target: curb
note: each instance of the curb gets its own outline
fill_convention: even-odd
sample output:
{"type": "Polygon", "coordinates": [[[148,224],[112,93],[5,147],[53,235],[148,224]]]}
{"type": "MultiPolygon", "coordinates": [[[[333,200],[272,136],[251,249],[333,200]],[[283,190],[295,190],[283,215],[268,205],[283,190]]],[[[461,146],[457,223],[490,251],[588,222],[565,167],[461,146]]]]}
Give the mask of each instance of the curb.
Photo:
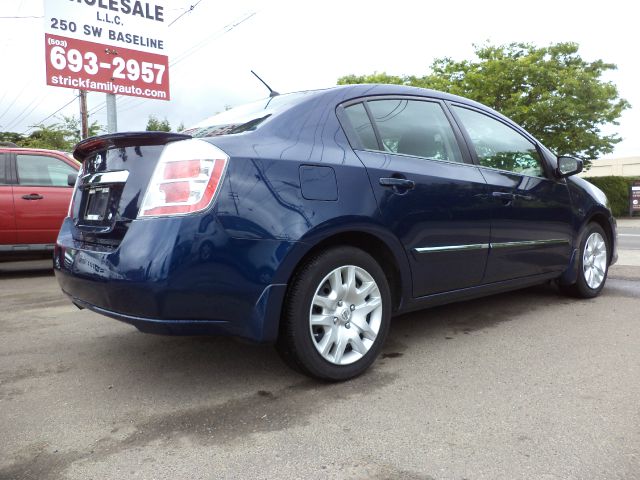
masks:
{"type": "Polygon", "coordinates": [[[637,218],[620,218],[616,219],[617,226],[619,227],[623,227],[640,228],[640,217],[635,217],[637,218]]]}

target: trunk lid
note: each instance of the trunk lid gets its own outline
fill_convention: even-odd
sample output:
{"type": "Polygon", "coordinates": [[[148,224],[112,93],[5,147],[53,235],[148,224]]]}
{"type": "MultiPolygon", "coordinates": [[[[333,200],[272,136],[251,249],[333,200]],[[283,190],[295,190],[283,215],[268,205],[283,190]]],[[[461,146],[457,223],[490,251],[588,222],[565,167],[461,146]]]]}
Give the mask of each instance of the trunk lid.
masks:
{"type": "Polygon", "coordinates": [[[145,192],[166,143],[192,138],[188,135],[163,132],[130,132],[104,135],[90,138],[79,143],[74,150],[73,156],[83,164],[77,180],[69,214],[75,223],[74,240],[114,248],[120,244],[131,222],[137,218],[145,192]]]}

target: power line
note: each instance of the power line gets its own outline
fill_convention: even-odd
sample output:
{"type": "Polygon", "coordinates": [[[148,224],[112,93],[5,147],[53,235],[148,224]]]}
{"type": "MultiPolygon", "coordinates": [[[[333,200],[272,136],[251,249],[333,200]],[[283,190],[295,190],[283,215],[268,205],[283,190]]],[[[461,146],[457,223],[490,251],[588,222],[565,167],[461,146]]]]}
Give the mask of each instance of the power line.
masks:
{"type": "Polygon", "coordinates": [[[211,41],[216,39],[231,31],[257,14],[258,12],[254,11],[246,15],[243,18],[236,22],[227,25],[213,34],[192,47],[191,47],[177,57],[170,65],[171,66],[176,65],[190,56],[203,47],[203,46],[211,41]]]}
{"type": "Polygon", "coordinates": [[[8,92],[8,90],[5,90],[1,98],[0,99],[0,105],[1,105],[8,92]]]}
{"type": "MultiPolygon", "coordinates": [[[[40,121],[35,123],[34,126],[40,125],[44,123],[47,120],[52,117],[59,112],[76,100],[79,96],[80,95],[76,95],[73,99],[55,111],[51,114],[40,121]]],[[[22,133],[22,134],[26,134],[27,132],[33,128],[34,127],[29,127],[29,128],[22,133]]]]}
{"type": "Polygon", "coordinates": [[[44,18],[44,16],[0,16],[0,19],[39,19],[44,18]]]}
{"type": "MultiPolygon", "coordinates": [[[[202,41],[184,51],[182,54],[178,55],[177,59],[170,63],[170,66],[174,66],[181,62],[202,48],[206,44],[220,37],[234,29],[257,14],[258,13],[254,11],[248,14],[247,14],[238,21],[227,25],[202,41]]],[[[128,109],[141,105],[151,99],[140,99],[135,97],[131,97],[131,101],[128,109]]],[[[35,125],[41,124],[63,109],[77,99],[80,95],[77,95],[69,102],[41,121],[36,123],[35,125]]],[[[105,108],[107,102],[103,102],[89,111],[87,115],[93,115],[105,108]]],[[[199,1],[184,13],[187,13],[192,10],[203,0],[197,0],[199,1]]],[[[25,133],[31,129],[31,127],[24,132],[25,133]]]]}
{"type": "MultiPolygon", "coordinates": [[[[24,0],[20,0],[17,10],[15,10],[15,15],[9,16],[4,15],[0,17],[0,19],[12,19],[35,18],[43,18],[43,16],[27,15],[20,15],[22,11],[24,0]]],[[[25,84],[23,84],[23,88],[21,90],[13,99],[9,104],[7,108],[4,110],[0,116],[0,119],[4,118],[5,116],[21,96],[24,91],[35,81],[32,77],[31,80],[25,84]]],[[[18,116],[20,116],[31,106],[33,101],[26,109],[22,110],[18,116]]],[[[6,125],[14,126],[15,118],[6,125]]],[[[4,44],[5,47],[9,45],[9,39],[8,37],[4,44]]],[[[2,96],[2,100],[0,100],[0,104],[3,101],[6,95],[6,90],[4,95],[2,96]]],[[[6,129],[8,130],[8,126],[6,129]]]]}
{"type": "Polygon", "coordinates": [[[5,127],[8,132],[11,128],[15,127],[18,122],[22,119],[24,113],[32,107],[41,101],[45,98],[47,94],[46,93],[38,97],[34,97],[30,103],[10,122],[5,127]]]}
{"type": "Polygon", "coordinates": [[[119,111],[124,112],[137,108],[142,105],[145,101],[150,100],[148,99],[136,99],[141,101],[139,103],[135,103],[135,102],[125,106],[126,107],[122,109],[119,111]]]}
{"type": "MultiPolygon", "coordinates": [[[[35,110],[39,105],[39,103],[37,103],[22,117],[21,122],[30,116],[35,110]]],[[[17,124],[13,125],[13,128],[17,127],[19,124],[20,123],[15,123],[17,124]]],[[[44,100],[44,97],[43,98],[44,100]]]]}
{"type": "MultiPolygon", "coordinates": [[[[208,43],[221,37],[256,15],[256,10],[238,18],[239,20],[228,24],[200,42],[188,48],[183,52],[177,56],[175,60],[168,65],[172,67],[178,64],[201,49],[208,43]]],[[[127,97],[120,106],[125,106],[142,105],[145,101],[153,100],[144,98],[142,99],[136,97],[127,97]]],[[[107,102],[103,102],[89,111],[89,115],[94,114],[105,108],[107,102]]]]}
{"type": "Polygon", "coordinates": [[[28,82],[30,83],[25,84],[19,93],[15,96],[13,100],[9,105],[3,112],[4,113],[0,114],[0,119],[2,119],[15,103],[25,90],[30,84],[32,82],[28,82]]]}
{"type": "Polygon", "coordinates": [[[202,0],[198,0],[194,5],[192,5],[180,15],[170,23],[169,23],[168,27],[169,27],[179,20],[180,18],[188,13],[192,12],[195,8],[202,0]]]}

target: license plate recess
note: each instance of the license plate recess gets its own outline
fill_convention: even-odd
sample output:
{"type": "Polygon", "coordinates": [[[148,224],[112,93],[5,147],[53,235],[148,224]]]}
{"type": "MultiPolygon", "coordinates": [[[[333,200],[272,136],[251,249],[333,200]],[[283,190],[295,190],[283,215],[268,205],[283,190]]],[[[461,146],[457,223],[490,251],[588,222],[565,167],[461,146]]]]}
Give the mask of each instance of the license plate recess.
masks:
{"type": "Polygon", "coordinates": [[[96,188],[91,188],[88,192],[88,196],[84,218],[85,220],[93,222],[102,222],[106,219],[109,204],[110,192],[109,187],[100,187],[96,188]]]}

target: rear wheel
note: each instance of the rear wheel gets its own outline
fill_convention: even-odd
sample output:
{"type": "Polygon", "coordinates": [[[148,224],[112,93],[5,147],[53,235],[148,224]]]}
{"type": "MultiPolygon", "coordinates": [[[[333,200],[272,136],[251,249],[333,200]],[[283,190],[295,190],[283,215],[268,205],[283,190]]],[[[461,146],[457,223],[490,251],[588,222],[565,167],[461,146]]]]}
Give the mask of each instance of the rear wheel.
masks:
{"type": "Polygon", "coordinates": [[[587,225],[580,247],[579,255],[578,276],[577,280],[574,284],[563,287],[563,291],[573,296],[581,298],[592,298],[598,295],[604,287],[608,271],[609,249],[607,242],[607,237],[601,226],[595,223],[591,223],[587,225]]]}
{"type": "Polygon", "coordinates": [[[375,260],[365,252],[353,247],[335,247],[324,251],[308,260],[297,272],[290,286],[284,309],[277,349],[286,362],[298,370],[317,378],[333,381],[347,380],[363,373],[373,362],[379,353],[388,331],[391,313],[391,297],[387,280],[383,270],[375,260]]]}

